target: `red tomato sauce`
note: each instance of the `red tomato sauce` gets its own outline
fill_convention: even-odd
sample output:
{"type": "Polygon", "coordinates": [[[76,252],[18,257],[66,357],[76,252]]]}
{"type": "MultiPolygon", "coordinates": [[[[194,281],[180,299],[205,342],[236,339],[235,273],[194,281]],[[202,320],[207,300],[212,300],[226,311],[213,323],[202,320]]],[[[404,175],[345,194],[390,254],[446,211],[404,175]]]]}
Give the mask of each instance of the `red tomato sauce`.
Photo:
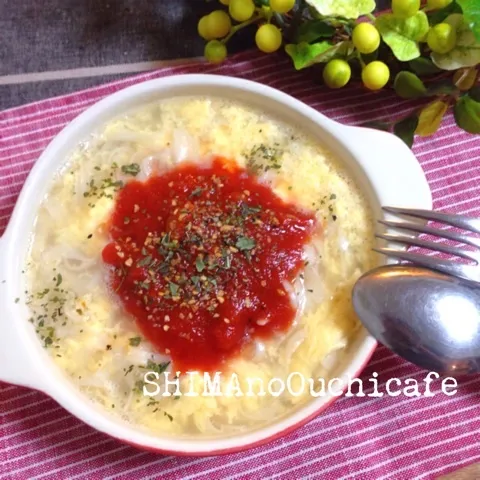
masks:
{"type": "Polygon", "coordinates": [[[110,241],[103,250],[103,260],[109,267],[109,283],[126,311],[134,317],[144,336],[162,353],[170,355],[175,370],[215,371],[238,354],[255,338],[266,339],[289,328],[297,313],[282,282],[294,280],[303,265],[303,248],[315,227],[315,216],[284,202],[267,186],[260,183],[245,170],[217,158],[209,167],[183,164],[162,175],[151,177],[143,182],[132,180],[119,192],[109,226],[110,241]]]}

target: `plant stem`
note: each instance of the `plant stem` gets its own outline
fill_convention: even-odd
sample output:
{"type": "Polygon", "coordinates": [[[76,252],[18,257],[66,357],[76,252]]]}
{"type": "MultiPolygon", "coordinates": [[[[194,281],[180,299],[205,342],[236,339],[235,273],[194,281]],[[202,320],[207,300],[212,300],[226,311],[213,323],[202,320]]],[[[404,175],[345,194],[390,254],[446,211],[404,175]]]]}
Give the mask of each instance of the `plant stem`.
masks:
{"type": "Polygon", "coordinates": [[[230,32],[225,38],[221,40],[222,43],[226,43],[237,31],[253,23],[254,23],[263,18],[265,18],[264,15],[260,14],[260,15],[252,17],[252,18],[235,26],[231,28],[230,32]]]}
{"type": "Polygon", "coordinates": [[[273,13],[271,9],[269,7],[268,10],[266,12],[266,19],[268,23],[271,23],[271,21],[273,13]]]}
{"type": "Polygon", "coordinates": [[[369,13],[365,15],[367,18],[374,22],[376,18],[373,14],[369,13]]]}
{"type": "Polygon", "coordinates": [[[361,52],[356,51],[356,55],[359,61],[362,68],[362,70],[365,66],[365,62],[364,62],[360,53],[361,52]]]}

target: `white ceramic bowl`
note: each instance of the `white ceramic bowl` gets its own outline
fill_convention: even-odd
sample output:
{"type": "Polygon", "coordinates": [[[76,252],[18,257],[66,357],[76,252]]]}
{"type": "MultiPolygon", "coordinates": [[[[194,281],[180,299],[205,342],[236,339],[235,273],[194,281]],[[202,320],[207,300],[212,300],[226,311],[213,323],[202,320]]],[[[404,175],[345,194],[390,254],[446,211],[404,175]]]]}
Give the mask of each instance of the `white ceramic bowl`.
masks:
{"type": "MultiPolygon", "coordinates": [[[[70,123],[48,146],[37,161],[24,186],[7,229],[0,241],[0,273],[6,283],[0,285],[0,380],[45,392],[71,413],[94,428],[120,440],[149,450],[180,455],[210,455],[233,452],[266,443],[304,424],[324,410],[338,397],[334,396],[319,397],[280,421],[255,431],[217,440],[188,440],[149,435],[123,423],[89,402],[62,373],[46,353],[29,322],[28,308],[23,302],[24,282],[21,272],[27,253],[29,236],[40,200],[45,193],[53,173],[65,160],[77,143],[114,116],[149,100],[184,95],[216,95],[247,102],[300,127],[328,146],[345,164],[367,196],[377,218],[384,218],[380,205],[390,205],[431,209],[431,194],[422,169],[413,154],[403,142],[391,134],[374,130],[345,126],[331,120],[287,94],[254,82],[215,75],[180,75],[149,81],[124,89],[95,104],[70,123]],[[17,296],[21,302],[15,303],[17,296]]],[[[362,329],[337,370],[336,377],[357,377],[376,348],[376,341],[362,329]]]]}

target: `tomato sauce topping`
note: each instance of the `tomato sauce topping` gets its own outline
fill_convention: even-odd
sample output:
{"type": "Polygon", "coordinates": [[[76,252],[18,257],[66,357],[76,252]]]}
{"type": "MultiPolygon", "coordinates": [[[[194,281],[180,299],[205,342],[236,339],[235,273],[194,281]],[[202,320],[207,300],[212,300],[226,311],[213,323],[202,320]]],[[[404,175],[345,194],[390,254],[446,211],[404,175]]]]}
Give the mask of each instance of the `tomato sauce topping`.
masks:
{"type": "Polygon", "coordinates": [[[109,226],[110,241],[103,250],[103,260],[109,267],[109,283],[126,311],[134,317],[144,336],[162,353],[170,355],[175,369],[213,371],[240,352],[254,338],[269,338],[277,332],[286,331],[297,314],[283,283],[293,281],[303,266],[303,248],[315,227],[315,217],[283,201],[267,186],[260,183],[245,170],[219,157],[209,166],[183,164],[162,175],[151,177],[143,182],[132,180],[120,191],[109,226]]]}

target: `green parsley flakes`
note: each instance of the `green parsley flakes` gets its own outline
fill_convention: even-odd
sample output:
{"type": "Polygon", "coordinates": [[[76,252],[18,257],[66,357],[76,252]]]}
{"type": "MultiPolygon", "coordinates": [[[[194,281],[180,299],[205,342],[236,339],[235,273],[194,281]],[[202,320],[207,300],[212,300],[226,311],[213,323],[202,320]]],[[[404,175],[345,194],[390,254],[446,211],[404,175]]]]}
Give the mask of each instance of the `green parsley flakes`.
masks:
{"type": "Polygon", "coordinates": [[[134,163],[133,163],[129,165],[125,165],[121,167],[121,171],[125,174],[135,176],[140,172],[140,167],[138,164],[134,163]]]}

